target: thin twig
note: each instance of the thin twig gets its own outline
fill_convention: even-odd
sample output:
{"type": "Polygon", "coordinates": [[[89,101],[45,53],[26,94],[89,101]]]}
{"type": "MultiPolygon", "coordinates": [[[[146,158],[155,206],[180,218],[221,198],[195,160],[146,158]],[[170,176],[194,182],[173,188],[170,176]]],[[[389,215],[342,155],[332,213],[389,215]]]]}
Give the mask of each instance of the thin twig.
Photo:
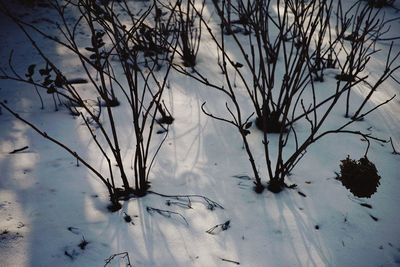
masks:
{"type": "Polygon", "coordinates": [[[240,262],[236,261],[223,258],[220,258],[222,261],[232,263],[238,265],[240,265],[240,262]]]}
{"type": "Polygon", "coordinates": [[[119,253],[111,255],[110,257],[105,260],[105,264],[104,267],[105,267],[110,264],[112,260],[118,256],[123,256],[120,258],[125,258],[127,259],[126,266],[127,267],[132,267],[132,265],[131,265],[128,252],[121,252],[123,253],[119,253]]]}
{"type": "Polygon", "coordinates": [[[29,146],[25,146],[23,147],[18,149],[12,150],[14,151],[9,152],[9,154],[13,154],[24,151],[25,150],[29,148],[29,146]]]}
{"type": "Polygon", "coordinates": [[[216,225],[207,230],[206,233],[213,235],[216,233],[214,232],[218,227],[221,231],[225,231],[230,228],[230,220],[227,220],[226,222],[219,224],[216,225]]]}
{"type": "Polygon", "coordinates": [[[391,136],[389,140],[391,145],[391,146],[393,150],[392,154],[396,155],[400,155],[400,153],[396,151],[396,150],[393,143],[392,137],[391,136]]]}
{"type": "Polygon", "coordinates": [[[216,208],[219,208],[224,209],[221,205],[205,196],[193,194],[183,195],[168,195],[149,190],[148,193],[150,193],[163,197],[165,197],[177,199],[186,198],[199,198],[205,201],[208,209],[213,210],[216,208]]]}
{"type": "Polygon", "coordinates": [[[146,209],[148,213],[153,214],[151,213],[155,212],[163,216],[170,218],[172,214],[173,215],[176,215],[182,218],[188,227],[189,225],[189,224],[185,217],[181,214],[177,212],[173,211],[160,209],[147,206],[146,209]]]}

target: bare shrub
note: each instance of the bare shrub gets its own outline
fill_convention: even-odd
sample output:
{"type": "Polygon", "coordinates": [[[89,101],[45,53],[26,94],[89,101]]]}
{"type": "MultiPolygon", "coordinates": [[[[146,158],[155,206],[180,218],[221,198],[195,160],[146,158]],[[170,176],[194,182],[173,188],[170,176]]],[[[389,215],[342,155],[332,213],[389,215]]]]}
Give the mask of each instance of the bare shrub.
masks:
{"type": "MultiPolygon", "coordinates": [[[[369,77],[363,72],[372,55],[378,52],[374,45],[385,32],[384,23],[379,16],[379,11],[358,1],[348,12],[343,10],[341,2],[316,0],[310,1],[285,1],[259,0],[250,5],[240,0],[236,6],[230,1],[214,2],[220,21],[219,34],[206,23],[203,24],[219,51],[218,64],[225,78],[223,86],[210,80],[197,70],[190,72],[176,65],[177,70],[223,93],[227,100],[225,104],[229,117],[216,115],[202,107],[204,112],[210,117],[233,125],[241,136],[255,177],[256,191],[261,192],[264,187],[247,137],[255,115],[255,124],[263,133],[263,146],[268,179],[268,189],[274,192],[279,192],[286,187],[285,178],[299,162],[311,145],[326,135],[343,133],[361,135],[367,140],[372,139],[384,142],[386,141],[348,128],[351,124],[394,98],[388,100],[372,109],[361,112],[370,95],[366,96],[359,107],[352,105],[356,110],[352,121],[346,122],[334,129],[326,129],[325,125],[332,112],[343,100],[347,101],[346,115],[350,112],[350,91],[357,85],[363,85],[369,77]],[[331,90],[331,94],[323,98],[319,92],[320,83],[324,81],[324,71],[328,68],[339,68],[340,72],[336,85],[331,90]],[[233,30],[226,36],[226,27],[237,20],[244,22],[250,33],[233,30]],[[238,102],[239,90],[246,92],[248,102],[253,108],[253,113],[244,113],[245,107],[238,102]],[[234,43],[239,54],[232,55],[225,44],[229,41],[234,43]],[[306,125],[307,131],[300,134],[296,129],[296,124],[306,125]],[[271,6],[275,6],[276,14],[272,15],[271,6]],[[273,151],[272,146],[277,147],[277,152],[273,151]]],[[[396,61],[400,54],[393,55],[390,49],[387,55],[387,63],[383,72],[371,86],[371,95],[399,66],[396,61]]]]}
{"type": "MultiPolygon", "coordinates": [[[[50,136],[32,123],[21,117],[4,103],[0,103],[4,108],[29,125],[44,137],[65,149],[94,173],[106,185],[111,201],[110,210],[116,211],[120,208],[119,200],[134,196],[139,197],[145,195],[150,185],[149,176],[154,159],[167,135],[167,128],[158,123],[157,118],[161,106],[163,94],[176,50],[177,40],[176,33],[168,34],[169,24],[164,24],[163,28],[165,32],[148,32],[153,21],[150,16],[156,7],[155,2],[146,9],[139,12],[133,12],[134,7],[127,1],[108,1],[102,4],[89,0],[78,0],[80,1],[51,2],[51,6],[59,15],[58,33],[61,37],[55,37],[35,26],[16,17],[3,6],[2,11],[13,19],[24,33],[44,62],[45,67],[39,74],[35,72],[33,65],[28,66],[28,74],[25,78],[12,69],[12,74],[2,70],[1,79],[10,79],[31,84],[36,88],[43,88],[55,96],[60,97],[73,113],[80,116],[99,151],[108,166],[108,175],[98,171],[93,163],[89,162],[74,151],[69,144],[50,136]],[[43,48],[39,47],[32,36],[31,31],[68,49],[80,63],[81,70],[85,75],[93,92],[89,97],[94,101],[88,101],[65,75],[63,70],[48,56],[43,48]],[[117,127],[122,122],[130,121],[133,129],[133,147],[129,147],[120,141],[123,134],[117,127]],[[164,129],[164,136],[154,153],[152,148],[154,128],[157,124],[164,129]],[[90,44],[85,43],[84,39],[78,37],[77,28],[82,28],[90,34],[90,44]],[[127,168],[123,156],[133,150],[131,171],[127,168]],[[69,10],[76,10],[79,15],[72,24],[66,17],[69,10]],[[115,107],[121,105],[125,110],[124,116],[116,116],[115,107]],[[128,20],[122,21],[118,14],[117,9],[128,14],[128,20]],[[31,76],[42,75],[42,82],[36,82],[31,76]],[[162,66],[166,68],[163,72],[157,72],[162,66]],[[160,59],[157,55],[163,55],[160,59]]],[[[156,29],[160,31],[160,18],[156,29]]]]}
{"type": "Polygon", "coordinates": [[[179,27],[179,46],[184,66],[189,67],[194,67],[196,64],[196,60],[200,45],[201,37],[201,31],[202,19],[203,12],[205,5],[205,0],[200,0],[200,7],[196,7],[199,1],[193,0],[186,0],[185,2],[182,0],[178,0],[176,4],[175,20],[176,20],[179,27]]]}

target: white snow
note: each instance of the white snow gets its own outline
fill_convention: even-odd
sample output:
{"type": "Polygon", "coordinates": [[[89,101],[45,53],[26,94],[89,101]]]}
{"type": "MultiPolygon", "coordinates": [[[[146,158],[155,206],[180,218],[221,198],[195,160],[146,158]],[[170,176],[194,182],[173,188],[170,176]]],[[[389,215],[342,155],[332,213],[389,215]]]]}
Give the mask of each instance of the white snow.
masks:
{"type": "MultiPolygon", "coordinates": [[[[202,103],[206,101],[206,109],[217,114],[226,114],[223,95],[173,71],[169,77],[170,87],[165,93],[164,98],[175,119],[150,175],[151,190],[165,194],[196,194],[206,196],[224,207],[209,210],[206,203],[200,199],[193,199],[192,208],[175,205],[166,205],[167,198],[153,194],[123,202],[122,209],[114,213],[107,212],[108,196],[103,185],[81,164],[77,168],[76,160],[62,149],[44,139],[2,108],[0,118],[0,266],[103,266],[108,258],[114,254],[127,252],[132,266],[235,266],[237,261],[242,266],[400,266],[400,215],[398,211],[400,200],[400,156],[392,154],[391,145],[372,142],[368,157],[376,166],[382,179],[377,192],[369,199],[357,199],[335,179],[341,160],[348,156],[357,160],[364,155],[366,145],[358,136],[330,135],[313,145],[288,179],[288,183],[295,183],[299,187],[276,194],[266,191],[257,195],[253,190],[252,172],[239,135],[233,127],[205,116],[201,110],[202,103]],[[187,221],[175,214],[165,217],[155,212],[149,214],[147,207],[173,211],[182,215],[187,221]],[[211,235],[206,230],[229,220],[230,228],[211,235]],[[30,147],[20,153],[8,153],[24,146],[30,147]],[[127,223],[124,219],[125,212],[131,216],[133,222],[127,223]],[[78,245],[85,239],[89,244],[82,250],[78,245]],[[373,209],[359,205],[367,202],[373,209]]],[[[55,113],[52,97],[43,93],[46,108],[41,111],[39,99],[31,86],[6,80],[0,80],[0,99],[22,116],[71,147],[100,170],[107,171],[107,166],[81,120],[71,117],[64,107],[55,113]]],[[[381,103],[396,94],[396,98],[353,127],[384,139],[392,138],[394,146],[400,152],[400,85],[389,78],[373,96],[367,108],[381,103]]],[[[39,63],[40,59],[17,26],[2,14],[0,20],[0,67],[7,68],[9,52],[14,49],[13,64],[22,76],[30,64],[39,63]]],[[[223,77],[210,61],[216,54],[212,52],[212,42],[204,30],[197,68],[213,75],[209,78],[223,83],[223,77]]],[[[45,46],[47,52],[61,64],[72,78],[80,78],[76,60],[70,57],[67,52],[35,35],[40,46],[45,46]]],[[[27,8],[13,3],[15,13],[29,21],[47,25],[44,18],[55,19],[55,14],[45,8],[27,8]]],[[[268,181],[261,143],[261,134],[253,126],[249,137],[264,184],[268,181]]],[[[385,58],[377,53],[366,71],[374,78],[385,63],[385,58]]],[[[345,103],[340,104],[325,127],[334,127],[347,120],[343,117],[345,103]]],[[[122,144],[132,147],[131,134],[133,130],[122,121],[120,128],[122,144]]],[[[400,2],[396,1],[393,8],[385,8],[386,19],[399,17],[400,2]]],[[[393,22],[389,36],[400,36],[400,20],[393,22]]],[[[110,261],[109,266],[124,266],[125,259],[120,255],[110,261]]],[[[334,75],[327,74],[325,86],[334,84],[334,75]]],[[[122,106],[115,108],[123,121],[126,107],[122,106]]],[[[128,149],[124,161],[127,167],[132,163],[128,149]]],[[[155,135],[154,150],[162,139],[163,135],[155,135]]],[[[389,42],[382,41],[377,44],[386,52],[389,42]]],[[[400,42],[397,38],[393,48],[395,52],[400,50],[400,42]]],[[[206,16],[216,16],[211,10],[205,10],[206,16]]],[[[57,32],[53,26],[46,26],[48,31],[57,32]]],[[[400,71],[393,75],[400,81],[400,71]]],[[[81,91],[88,90],[84,85],[79,85],[81,91]]],[[[212,2],[207,0],[207,5],[212,9],[212,2]]]]}

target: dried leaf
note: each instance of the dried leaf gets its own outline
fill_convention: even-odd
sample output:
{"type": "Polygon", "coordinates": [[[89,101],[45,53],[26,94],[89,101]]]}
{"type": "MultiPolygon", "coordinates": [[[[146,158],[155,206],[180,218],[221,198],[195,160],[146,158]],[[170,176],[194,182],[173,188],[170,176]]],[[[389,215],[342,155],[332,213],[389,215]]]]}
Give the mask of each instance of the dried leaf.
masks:
{"type": "Polygon", "coordinates": [[[85,47],[85,49],[91,52],[95,52],[96,50],[92,47],[85,47]]]}
{"type": "Polygon", "coordinates": [[[245,129],[248,129],[252,126],[252,122],[248,122],[245,126],[245,129]]]}
{"type": "Polygon", "coordinates": [[[37,64],[32,64],[30,65],[29,65],[27,74],[25,74],[26,77],[30,77],[33,76],[36,65],[37,64]]]}

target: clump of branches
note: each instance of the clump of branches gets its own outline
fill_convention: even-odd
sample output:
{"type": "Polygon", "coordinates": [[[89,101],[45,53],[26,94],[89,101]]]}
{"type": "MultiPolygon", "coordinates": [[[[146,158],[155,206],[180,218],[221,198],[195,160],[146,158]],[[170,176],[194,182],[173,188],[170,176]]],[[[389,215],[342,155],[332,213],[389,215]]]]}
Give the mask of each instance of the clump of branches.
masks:
{"type": "Polygon", "coordinates": [[[205,0],[200,0],[200,4],[195,2],[197,0],[186,0],[185,2],[182,0],[178,0],[176,3],[175,19],[177,22],[179,34],[179,45],[180,51],[184,66],[189,67],[194,67],[196,64],[196,60],[200,45],[202,24],[203,11],[205,6],[205,0]],[[197,4],[201,7],[196,7],[197,4]]]}
{"type": "Polygon", "coordinates": [[[242,33],[246,35],[251,34],[250,23],[251,14],[256,11],[257,5],[257,1],[236,1],[236,4],[232,4],[232,0],[227,0],[220,4],[218,0],[213,0],[214,7],[216,8],[218,14],[222,14],[224,11],[224,20],[220,22],[223,29],[224,34],[229,35],[233,33],[242,33]]]}
{"type": "MultiPolygon", "coordinates": [[[[132,39],[135,44],[135,49],[142,52],[142,56],[145,63],[147,65],[149,61],[155,63],[159,69],[164,63],[168,62],[168,55],[171,51],[171,47],[169,41],[172,34],[177,34],[175,22],[173,21],[176,7],[174,6],[169,9],[167,9],[162,1],[154,1],[150,16],[152,17],[152,20],[146,20],[146,22],[140,24],[139,31],[135,33],[135,38],[132,39]]],[[[131,16],[133,16],[129,6],[124,6],[123,10],[131,16]]]]}
{"type": "Polygon", "coordinates": [[[387,58],[382,73],[374,84],[368,83],[367,78],[364,73],[364,71],[370,60],[372,55],[379,52],[375,47],[376,43],[381,39],[382,35],[388,31],[390,27],[387,26],[385,20],[380,18],[384,15],[372,7],[359,2],[353,4],[345,13],[339,1],[337,9],[338,17],[335,31],[340,32],[340,50],[335,52],[338,58],[342,57],[346,60],[337,60],[339,66],[340,72],[336,77],[336,79],[344,82],[349,83],[349,89],[346,93],[346,107],[345,116],[348,117],[350,116],[350,95],[355,83],[361,80],[363,84],[369,86],[369,92],[364,98],[362,104],[355,107],[354,114],[350,117],[355,120],[363,119],[360,116],[362,110],[368,101],[384,81],[388,79],[393,73],[399,69],[400,65],[395,63],[400,54],[393,55],[392,51],[393,43],[391,44],[387,54],[387,58]]]}
{"type": "MultiPolygon", "coordinates": [[[[155,2],[139,12],[133,12],[134,6],[126,0],[98,2],[89,0],[52,2],[51,6],[59,14],[60,22],[57,27],[60,37],[54,37],[41,29],[16,17],[3,6],[2,11],[14,20],[27,37],[46,65],[43,73],[36,74],[34,65],[30,65],[25,78],[12,69],[12,73],[2,72],[1,79],[11,79],[31,84],[36,88],[44,88],[47,92],[60,97],[75,114],[80,116],[88,132],[108,166],[108,175],[98,171],[94,164],[83,158],[67,144],[49,135],[32,123],[19,116],[5,103],[0,103],[3,107],[47,139],[63,148],[75,157],[97,176],[107,188],[111,200],[110,210],[114,211],[120,208],[119,200],[145,195],[150,184],[149,175],[156,156],[167,135],[167,128],[158,123],[157,117],[161,106],[163,93],[166,87],[168,77],[177,46],[177,38],[176,34],[164,35],[162,47],[172,47],[163,51],[165,55],[163,61],[166,69],[162,72],[156,72],[160,67],[160,61],[154,60],[149,63],[141,61],[144,56],[142,37],[147,34],[142,29],[151,22],[151,14],[156,8],[155,2]],[[89,97],[94,98],[97,104],[96,113],[90,103],[64,74],[63,69],[56,64],[37,43],[32,36],[33,31],[42,37],[68,49],[79,62],[92,90],[89,97]],[[121,140],[124,133],[120,131],[118,125],[129,121],[133,130],[133,147],[127,147],[121,140]],[[155,151],[152,149],[154,128],[158,125],[166,131],[155,151]],[[126,111],[126,116],[119,122],[115,107],[122,104],[126,111]],[[71,10],[78,11],[79,17],[71,24],[66,14],[71,10]],[[78,29],[83,29],[89,33],[91,37],[88,44],[78,33],[78,29]],[[123,156],[132,151],[132,165],[129,171],[123,156]],[[126,11],[128,20],[122,20],[118,14],[118,10],[126,11]],[[44,81],[35,81],[34,75],[44,76],[44,81]]],[[[168,29],[169,25],[163,27],[168,29]]]]}
{"type": "MultiPolygon", "coordinates": [[[[379,10],[373,10],[370,6],[357,2],[348,13],[343,12],[340,0],[335,6],[333,1],[314,0],[310,1],[254,1],[254,5],[248,5],[242,0],[234,9],[246,14],[246,25],[252,33],[244,36],[232,31],[228,37],[225,33],[225,27],[233,22],[227,15],[232,2],[223,0],[220,4],[215,3],[221,24],[219,35],[204,23],[220,54],[218,65],[225,78],[223,86],[211,81],[196,70],[190,73],[181,68],[176,69],[223,93],[227,98],[225,105],[229,117],[216,115],[205,109],[206,102],[202,106],[203,112],[214,119],[230,124],[236,128],[241,136],[255,177],[255,192],[262,192],[264,188],[251,147],[247,137],[254,122],[263,133],[262,141],[268,178],[268,189],[273,192],[279,192],[286,187],[285,178],[299,162],[310,146],[326,135],[343,133],[360,135],[368,141],[367,152],[369,147],[369,139],[384,142],[386,141],[348,128],[355,120],[365,116],[391,99],[363,113],[360,111],[365,103],[360,106],[350,122],[345,122],[334,130],[323,127],[335,108],[354,86],[363,84],[368,77],[363,72],[373,54],[377,52],[374,46],[378,37],[385,33],[382,22],[378,16],[379,10]],[[323,81],[324,70],[337,67],[346,75],[345,79],[338,79],[332,93],[326,97],[322,97],[318,90],[319,82],[323,81]],[[238,101],[239,93],[244,92],[254,112],[245,113],[245,106],[238,101]],[[356,35],[351,47],[345,47],[344,41],[352,24],[356,35]],[[228,40],[233,41],[239,54],[232,55],[225,44],[228,40]],[[308,131],[300,135],[296,130],[296,124],[308,125],[308,131]],[[272,15],[272,6],[276,7],[276,14],[272,15]],[[340,57],[341,50],[346,53],[346,57],[340,57]],[[347,15],[355,10],[355,16],[347,15]],[[359,14],[365,14],[365,20],[359,14]],[[336,14],[336,26],[334,20],[336,14]]],[[[387,56],[387,63],[384,71],[371,87],[375,90],[400,66],[395,62],[400,54],[393,55],[390,50],[387,56]]],[[[364,100],[368,102],[369,95],[364,100]]]]}

